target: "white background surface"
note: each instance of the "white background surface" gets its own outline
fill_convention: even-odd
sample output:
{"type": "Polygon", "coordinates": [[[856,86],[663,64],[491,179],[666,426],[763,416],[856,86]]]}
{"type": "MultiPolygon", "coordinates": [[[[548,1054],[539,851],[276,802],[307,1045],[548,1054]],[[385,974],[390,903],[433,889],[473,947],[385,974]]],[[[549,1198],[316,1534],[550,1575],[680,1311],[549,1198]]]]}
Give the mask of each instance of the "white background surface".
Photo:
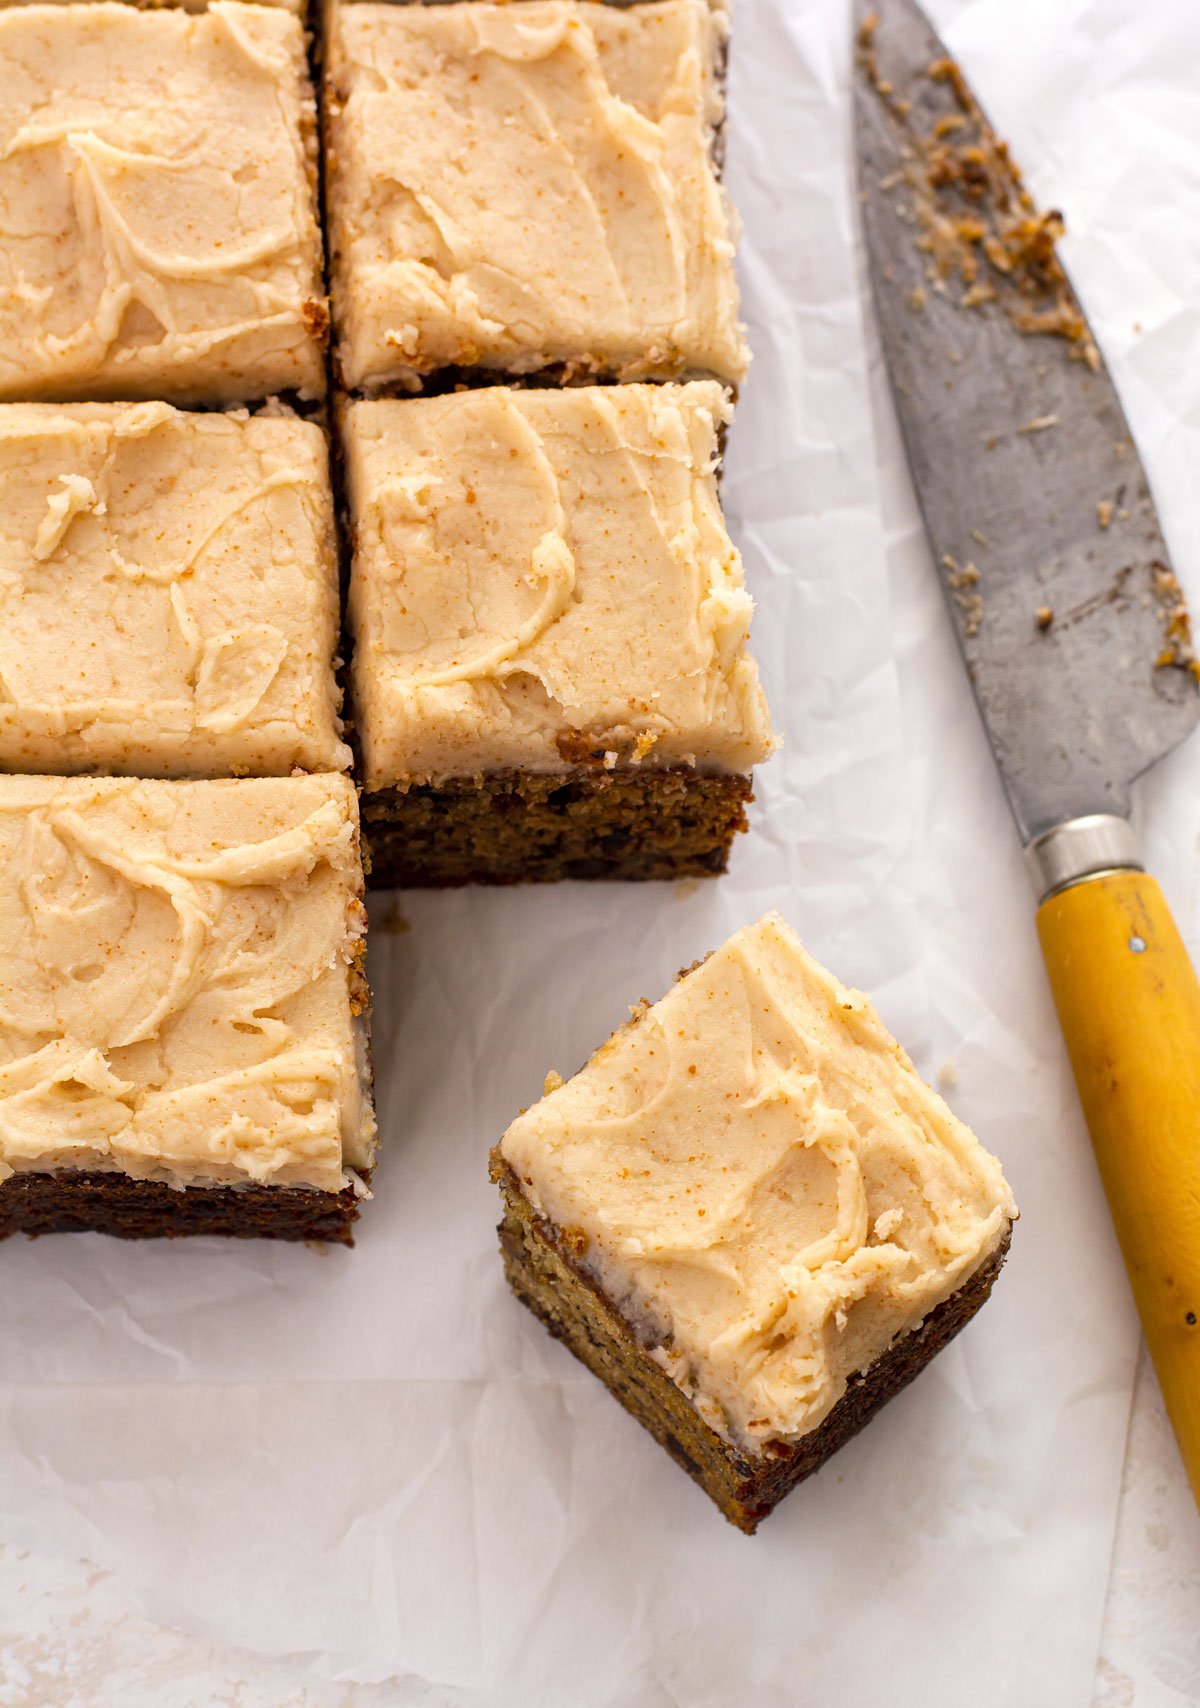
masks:
{"type": "MultiPolygon", "coordinates": [[[[367,1705],[792,1708],[802,1704],[1032,1705],[1173,1708],[1200,1698],[1200,1532],[1148,1378],[1140,1384],[1100,1673],[1096,1668],[1137,1336],[1036,954],[1031,895],[925,554],[860,293],[848,158],[847,21],[836,0],[741,0],[732,68],[729,176],[746,223],[743,274],[756,363],[733,436],[724,496],[759,606],[755,640],[787,749],[761,776],[753,825],[727,880],[683,894],[658,886],[405,897],[411,932],[373,936],[377,1070],[388,1153],[353,1254],[221,1245],[125,1247],[91,1237],[0,1246],[7,1453],[0,1474],[2,1704],[367,1705]],[[1008,1271],[984,1315],[907,1394],[748,1541],[727,1529],[646,1437],[503,1293],[485,1151],[551,1064],[568,1073],[639,995],[659,995],[676,968],[770,905],[781,907],[820,957],[871,993],[916,1060],[1004,1162],[1024,1211],[1008,1271]]],[[[932,9],[1042,200],[1066,208],[1071,265],[1127,403],[1184,585],[1200,596],[1200,10],[1182,0],[944,0],[932,9]]],[[[1200,758],[1192,746],[1154,778],[1144,801],[1150,858],[1184,924],[1194,925],[1200,758]]]]}

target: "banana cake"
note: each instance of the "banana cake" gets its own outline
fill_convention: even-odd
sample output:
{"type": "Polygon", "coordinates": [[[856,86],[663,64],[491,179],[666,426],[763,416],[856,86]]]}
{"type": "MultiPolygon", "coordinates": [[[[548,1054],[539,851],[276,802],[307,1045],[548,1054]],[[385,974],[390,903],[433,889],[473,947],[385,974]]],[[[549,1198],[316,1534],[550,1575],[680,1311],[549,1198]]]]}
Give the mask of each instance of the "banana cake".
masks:
{"type": "Polygon", "coordinates": [[[316,125],[301,21],[284,8],[215,0],[200,12],[94,1],[86,4],[0,6],[0,399],[16,400],[161,398],[176,403],[246,402],[284,392],[313,399],[324,394],[327,315],[322,283],[322,245],[316,217],[316,125]]]}
{"type": "Polygon", "coordinates": [[[622,8],[574,0],[412,5],[332,0],[327,15],[328,204],[337,372],[350,391],[441,385],[504,375],[631,379],[711,375],[735,384],[744,376],[747,357],[739,317],[731,220],[715,167],[728,20],[702,0],[661,0],[622,8]]]}
{"type": "Polygon", "coordinates": [[[546,1096],[512,1123],[493,1154],[492,1171],[505,1200],[500,1238],[508,1279],[519,1298],[596,1374],[740,1528],[749,1532],[794,1485],[817,1469],[958,1332],[986,1299],[1006,1253],[1016,1209],[998,1163],[919,1077],[864,996],[845,988],[811,959],[782,918],[769,914],[684,974],[661,1002],[643,1005],[568,1083],[549,1076],[546,1096]]]}
{"type": "Polygon", "coordinates": [[[161,402],[131,404],[0,404],[0,502],[5,518],[0,553],[0,770],[36,773],[102,772],[167,777],[343,770],[351,753],[341,740],[333,659],[341,622],[327,443],[319,426],[290,417],[183,413],[161,402]]]}
{"type": "Polygon", "coordinates": [[[343,407],[340,422],[353,547],[348,606],[353,710],[361,756],[364,828],[374,885],[426,886],[581,878],[673,878],[721,872],[751,792],[751,770],[774,746],[765,701],[746,636],[753,606],[719,507],[716,472],[729,395],[716,381],[676,384],[534,389],[493,387],[422,399],[354,401],[343,407]]]}
{"type": "Polygon", "coordinates": [[[355,787],[343,776],[175,781],[0,776],[0,1236],[93,1230],[128,1238],[207,1233],[349,1243],[376,1150],[362,961],[364,920],[355,787]]]}

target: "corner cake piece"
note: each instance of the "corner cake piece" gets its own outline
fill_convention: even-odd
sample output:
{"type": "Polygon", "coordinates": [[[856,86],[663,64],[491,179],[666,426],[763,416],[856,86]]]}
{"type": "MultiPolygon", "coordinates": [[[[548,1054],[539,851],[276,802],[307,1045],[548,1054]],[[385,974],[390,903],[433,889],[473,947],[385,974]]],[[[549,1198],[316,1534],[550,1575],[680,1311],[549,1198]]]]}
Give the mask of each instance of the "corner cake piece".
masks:
{"type": "Polygon", "coordinates": [[[350,751],[341,741],[333,657],[339,631],[338,578],[326,441],[318,426],[294,418],[182,413],[164,404],[0,405],[0,683],[0,770],[50,773],[99,771],[159,777],[339,770],[349,765],[350,751]]]}
{"type": "Polygon", "coordinates": [[[363,814],[374,885],[423,886],[581,878],[672,878],[721,872],[750,795],[750,768],[774,746],[757,669],[745,643],[752,605],[718,505],[715,470],[728,396],[715,381],[681,385],[540,389],[487,388],[422,400],[357,402],[341,416],[354,548],[349,598],[353,693],[364,780],[363,814]]]}
{"type": "Polygon", "coordinates": [[[0,777],[0,1235],[95,1230],[131,1239],[189,1233],[349,1242],[375,1150],[362,954],[365,921],[354,787],[342,776],[188,782],[0,777]]]}
{"type": "Polygon", "coordinates": [[[567,1084],[550,1075],[546,1096],[511,1125],[491,1159],[506,1205],[499,1234],[509,1281],[520,1299],[591,1369],[740,1528],[748,1531],[909,1381],[984,1303],[1004,1259],[1016,1210],[998,1164],[923,1082],[864,996],[844,988],[813,961],[777,914],[737,934],[617,1032],[567,1084]]]}
{"type": "Polygon", "coordinates": [[[280,7],[215,0],[202,13],[95,1],[85,4],[0,7],[0,399],[120,399],[158,397],[181,403],[243,402],[283,391],[319,398],[325,386],[323,348],[327,319],[321,280],[321,240],[315,216],[315,115],[300,21],[280,7]]]}
{"type": "Polygon", "coordinates": [[[706,373],[734,383],[743,377],[747,359],[738,313],[730,216],[714,168],[713,142],[723,109],[719,77],[728,21],[701,0],[667,0],[623,8],[574,0],[412,5],[331,0],[328,53],[330,247],[339,375],[347,389],[420,388],[423,376],[448,368],[452,377],[549,372],[559,379],[679,377],[706,373]]]}

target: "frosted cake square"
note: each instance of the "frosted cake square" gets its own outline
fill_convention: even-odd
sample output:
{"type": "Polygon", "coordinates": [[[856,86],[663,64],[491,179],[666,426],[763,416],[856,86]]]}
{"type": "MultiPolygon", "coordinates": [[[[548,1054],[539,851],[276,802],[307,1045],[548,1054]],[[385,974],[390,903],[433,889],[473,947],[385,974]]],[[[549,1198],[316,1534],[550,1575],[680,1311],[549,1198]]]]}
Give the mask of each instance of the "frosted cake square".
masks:
{"type": "Polygon", "coordinates": [[[700,0],[665,0],[622,8],[576,0],[410,5],[334,0],[330,14],[327,82],[330,242],[339,375],[350,391],[395,386],[416,389],[436,370],[630,379],[708,374],[737,383],[747,360],[738,314],[731,221],[714,165],[714,140],[723,112],[720,74],[728,22],[700,0]]]}
{"type": "Polygon", "coordinates": [[[555,389],[485,388],[428,399],[355,401],[340,412],[353,546],[349,602],[352,690],[364,785],[363,811],[373,884],[421,885],[546,880],[564,877],[671,878],[721,872],[750,794],[750,771],[774,746],[765,701],[746,638],[753,605],[719,508],[716,470],[729,397],[719,383],[555,389]]]}
{"type": "Polygon", "coordinates": [[[206,1233],[348,1242],[375,1150],[362,956],[365,921],[355,791],[348,778],[333,776],[183,782],[0,776],[0,1235],[95,1230],[127,1238],[206,1233]]]}
{"type": "Polygon", "coordinates": [[[288,417],[182,413],[164,404],[0,404],[0,503],[6,520],[0,543],[0,770],[57,773],[94,771],[159,777],[342,770],[351,757],[341,740],[333,657],[340,626],[338,580],[326,441],[318,426],[288,417]]]}
{"type": "Polygon", "coordinates": [[[151,10],[99,0],[77,5],[19,5],[0,8],[0,399],[166,399],[177,403],[245,401],[287,391],[310,397],[323,396],[326,313],[321,276],[321,239],[315,216],[315,115],[300,21],[283,8],[217,0],[197,14],[174,6],[151,10]]]}
{"type": "Polygon", "coordinates": [[[508,1278],[519,1298],[596,1374],[740,1528],[750,1531],[796,1483],[816,1470],[959,1331],[986,1299],[1007,1251],[1015,1207],[998,1163],[918,1076],[865,997],[842,986],[810,958],[778,915],[769,915],[696,965],[654,1006],[643,1004],[572,1080],[547,1079],[547,1095],[512,1123],[492,1156],[505,1207],[500,1237],[508,1278]]]}

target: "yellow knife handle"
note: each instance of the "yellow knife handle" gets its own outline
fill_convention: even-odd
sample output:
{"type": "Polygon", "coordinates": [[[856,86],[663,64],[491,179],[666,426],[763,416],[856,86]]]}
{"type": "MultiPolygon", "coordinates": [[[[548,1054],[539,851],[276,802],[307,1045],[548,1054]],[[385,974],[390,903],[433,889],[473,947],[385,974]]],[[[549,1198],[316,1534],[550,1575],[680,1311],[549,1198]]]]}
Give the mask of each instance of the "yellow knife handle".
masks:
{"type": "Polygon", "coordinates": [[[1040,905],[1038,925],[1045,962],[1091,1138],[1143,1327],[1195,1498],[1200,1506],[1200,984],[1156,881],[1141,871],[1125,870],[1090,876],[1052,895],[1040,905]]]}

